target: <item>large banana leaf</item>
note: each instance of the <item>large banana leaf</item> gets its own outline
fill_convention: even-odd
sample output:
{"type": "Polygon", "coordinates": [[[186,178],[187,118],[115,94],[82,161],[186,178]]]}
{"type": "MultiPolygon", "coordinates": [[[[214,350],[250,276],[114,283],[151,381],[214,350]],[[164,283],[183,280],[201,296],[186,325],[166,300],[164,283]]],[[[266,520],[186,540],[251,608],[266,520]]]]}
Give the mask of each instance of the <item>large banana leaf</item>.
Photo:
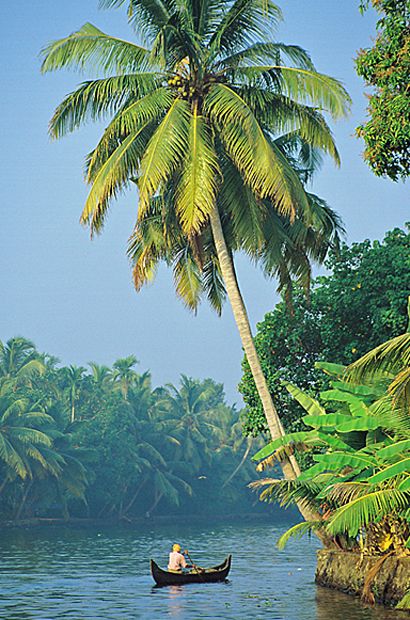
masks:
{"type": "Polygon", "coordinates": [[[410,439],[405,439],[392,444],[382,448],[378,452],[378,458],[382,460],[388,460],[400,454],[404,454],[410,451],[410,439]]]}
{"type": "Polygon", "coordinates": [[[323,469],[329,469],[336,470],[348,467],[360,470],[370,466],[377,466],[377,460],[373,457],[369,455],[362,455],[350,453],[348,454],[341,452],[334,452],[321,455],[315,455],[314,460],[319,462],[323,467],[323,469]]]}
{"type": "Polygon", "coordinates": [[[307,412],[311,415],[325,415],[326,413],[325,409],[320,405],[318,401],[305,393],[297,387],[287,381],[283,381],[283,385],[285,386],[288,391],[307,412]]]}
{"type": "Polygon", "coordinates": [[[302,418],[303,422],[307,425],[316,428],[324,428],[328,427],[331,428],[335,428],[337,424],[341,424],[344,422],[348,422],[352,420],[351,416],[338,413],[330,413],[332,414],[320,415],[309,415],[302,418]]]}
{"type": "Polygon", "coordinates": [[[382,428],[384,425],[383,419],[378,418],[374,416],[368,416],[357,417],[351,418],[336,424],[336,431],[343,433],[347,433],[355,431],[365,431],[374,430],[378,428],[382,428]]]}
{"type": "Polygon", "coordinates": [[[410,457],[402,460],[386,468],[369,478],[369,483],[378,484],[385,481],[390,479],[403,473],[410,473],[410,457]]]}

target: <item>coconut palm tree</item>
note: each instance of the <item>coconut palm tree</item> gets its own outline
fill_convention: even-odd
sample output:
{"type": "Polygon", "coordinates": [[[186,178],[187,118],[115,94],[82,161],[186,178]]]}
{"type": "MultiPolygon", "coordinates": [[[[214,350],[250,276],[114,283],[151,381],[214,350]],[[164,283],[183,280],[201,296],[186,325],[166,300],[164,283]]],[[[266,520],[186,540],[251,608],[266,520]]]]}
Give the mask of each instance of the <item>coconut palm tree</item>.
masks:
{"type": "Polygon", "coordinates": [[[116,360],[113,365],[112,375],[114,386],[119,389],[124,399],[127,400],[129,390],[134,381],[136,380],[137,374],[134,369],[134,367],[138,362],[137,358],[133,355],[116,360]]]}
{"type": "Polygon", "coordinates": [[[60,370],[60,374],[63,379],[63,391],[67,398],[70,410],[70,421],[73,423],[76,419],[76,409],[80,398],[80,394],[86,369],[83,367],[78,367],[74,365],[70,365],[69,367],[65,367],[60,370]]]}
{"type": "MultiPolygon", "coordinates": [[[[308,54],[299,47],[273,41],[271,34],[281,17],[280,9],[269,0],[200,1],[146,0],[104,0],[101,5],[113,7],[128,3],[130,23],[141,36],[143,45],[109,36],[90,24],[45,48],[42,70],[46,72],[62,68],[99,69],[103,78],[85,82],[57,107],[50,124],[50,136],[58,138],[89,120],[97,120],[107,115],[112,117],[100,141],[88,158],[86,176],[91,188],[80,220],[96,234],[102,230],[111,200],[135,181],[139,192],[138,222],[144,219],[159,195],[173,196],[164,204],[172,213],[200,265],[202,233],[210,228],[217,261],[209,276],[221,278],[226,289],[272,436],[284,434],[281,422],[273,403],[256,353],[246,309],[238,285],[230,249],[224,234],[224,205],[229,199],[237,227],[249,217],[248,207],[268,204],[273,217],[279,214],[293,221],[298,213],[304,213],[306,222],[312,219],[310,202],[302,182],[290,159],[275,141],[278,137],[296,135],[308,147],[328,154],[338,163],[339,158],[331,133],[322,114],[324,110],[336,119],[347,112],[349,99],[340,82],[316,71],[308,54]]],[[[284,474],[292,479],[299,471],[296,462],[283,462],[284,474]]]]}
{"type": "Polygon", "coordinates": [[[30,402],[28,398],[16,394],[12,386],[8,384],[0,387],[0,460],[5,464],[5,476],[0,485],[0,491],[11,480],[18,478],[22,480],[32,477],[33,466],[37,463],[46,470],[54,471],[54,464],[44,456],[44,449],[52,448],[52,440],[49,433],[45,427],[52,423],[53,419],[41,409],[37,402],[30,402]]]}
{"type": "Polygon", "coordinates": [[[45,365],[35,347],[34,343],[27,339],[20,337],[15,337],[10,339],[6,343],[0,342],[0,383],[3,384],[8,381],[12,381],[15,386],[29,383],[33,376],[44,373],[45,369],[45,365]]]}
{"type": "Polygon", "coordinates": [[[408,326],[406,332],[381,344],[364,355],[349,366],[346,371],[346,375],[349,380],[357,382],[384,378],[389,380],[389,392],[393,399],[393,403],[410,411],[410,296],[408,299],[408,326]]]}

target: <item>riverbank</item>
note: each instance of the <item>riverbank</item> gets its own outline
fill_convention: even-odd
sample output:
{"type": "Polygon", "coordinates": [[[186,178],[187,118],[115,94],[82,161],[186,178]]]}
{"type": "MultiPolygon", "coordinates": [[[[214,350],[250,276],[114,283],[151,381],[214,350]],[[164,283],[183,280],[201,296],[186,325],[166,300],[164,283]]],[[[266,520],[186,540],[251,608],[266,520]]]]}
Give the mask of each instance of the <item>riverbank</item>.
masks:
{"type": "Polygon", "coordinates": [[[395,556],[381,556],[377,557],[365,556],[355,553],[322,549],[317,552],[317,566],[315,580],[317,584],[331,589],[335,589],[348,594],[362,596],[367,576],[375,572],[374,577],[368,585],[368,595],[366,599],[386,606],[395,607],[404,596],[410,587],[410,556],[399,558],[395,556]]]}
{"type": "Polygon", "coordinates": [[[164,515],[130,518],[95,519],[81,518],[72,518],[68,519],[43,517],[17,520],[10,520],[0,521],[0,528],[25,528],[51,526],[82,526],[89,527],[109,525],[143,525],[152,524],[163,525],[180,523],[182,524],[193,523],[197,524],[206,523],[210,521],[220,523],[285,523],[292,519],[294,515],[282,512],[269,514],[263,513],[225,514],[221,515],[189,515],[164,515]]]}

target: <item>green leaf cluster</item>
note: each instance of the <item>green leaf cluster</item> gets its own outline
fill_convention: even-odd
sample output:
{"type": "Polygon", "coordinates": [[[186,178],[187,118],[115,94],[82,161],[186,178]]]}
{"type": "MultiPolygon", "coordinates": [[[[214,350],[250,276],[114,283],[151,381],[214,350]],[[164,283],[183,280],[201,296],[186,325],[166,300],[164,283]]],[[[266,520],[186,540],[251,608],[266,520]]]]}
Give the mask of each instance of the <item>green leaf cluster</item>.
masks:
{"type": "Polygon", "coordinates": [[[255,443],[241,435],[241,414],[234,407],[226,404],[222,385],[210,379],[198,380],[182,375],[179,386],[152,387],[150,372],[136,373],[137,358],[132,355],[116,360],[111,367],[91,363],[88,368],[59,365],[56,358],[39,353],[32,342],[22,338],[13,338],[5,343],[0,342],[0,518],[9,520],[37,517],[67,518],[71,516],[93,518],[130,519],[148,514],[179,513],[209,514],[214,510],[221,514],[252,510],[252,500],[246,488],[252,469],[248,456],[255,443]]]}
{"type": "MultiPolygon", "coordinates": [[[[294,289],[293,313],[284,300],[258,324],[255,343],[270,390],[281,414],[286,431],[299,431],[306,427],[300,421],[303,411],[299,403],[290,397],[282,382],[286,380],[297,385],[313,397],[329,384],[329,374],[322,372],[314,366],[321,359],[339,360],[343,364],[350,364],[371,348],[376,347],[391,337],[399,337],[407,327],[406,300],[410,286],[410,235],[408,231],[397,228],[386,233],[383,241],[365,241],[348,246],[343,243],[338,252],[332,252],[327,264],[330,274],[319,277],[314,281],[310,298],[306,298],[300,290],[294,289]]],[[[265,418],[247,362],[243,360],[243,377],[239,386],[246,405],[247,413],[245,432],[255,435],[266,430],[265,418]]]]}
{"type": "MultiPolygon", "coordinates": [[[[263,469],[281,460],[284,448],[297,452],[301,450],[315,450],[313,457],[314,463],[291,482],[270,478],[252,483],[253,488],[262,489],[261,498],[265,502],[278,499],[284,506],[301,501],[319,512],[320,518],[315,522],[292,528],[279,543],[283,544],[293,535],[300,535],[315,528],[326,532],[339,548],[373,554],[396,553],[405,555],[410,547],[410,431],[409,402],[399,403],[389,394],[388,387],[397,366],[396,360],[391,367],[362,374],[363,384],[354,381],[358,361],[343,371],[344,380],[340,380],[340,370],[333,364],[320,363],[320,367],[332,377],[331,389],[320,393],[320,400],[325,404],[325,408],[293,385],[286,383],[285,387],[307,412],[302,421],[312,430],[287,434],[278,440],[269,443],[252,458],[260,462],[258,468],[263,469]]],[[[405,348],[399,346],[397,356],[401,355],[403,369],[408,366],[409,342],[405,348]]]]}
{"type": "Polygon", "coordinates": [[[372,5],[380,15],[377,25],[377,36],[372,48],[361,50],[356,60],[357,72],[372,89],[368,107],[369,120],[357,128],[357,133],[365,142],[364,158],[370,167],[377,176],[387,176],[395,181],[410,175],[410,96],[409,92],[410,74],[410,0],[372,0],[372,5]]]}

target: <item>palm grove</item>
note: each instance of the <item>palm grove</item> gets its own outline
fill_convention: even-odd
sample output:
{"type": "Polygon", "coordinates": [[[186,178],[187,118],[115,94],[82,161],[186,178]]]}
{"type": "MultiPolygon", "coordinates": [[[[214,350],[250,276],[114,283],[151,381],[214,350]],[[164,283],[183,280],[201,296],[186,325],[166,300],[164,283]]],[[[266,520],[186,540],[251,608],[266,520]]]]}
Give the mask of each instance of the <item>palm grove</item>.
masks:
{"type": "Polygon", "coordinates": [[[235,408],[226,405],[222,386],[209,379],[200,381],[182,375],[179,387],[171,385],[153,388],[149,372],[137,373],[135,356],[121,358],[110,367],[91,363],[88,368],[59,366],[55,357],[39,353],[29,340],[16,336],[0,346],[0,518],[10,520],[42,517],[57,518],[79,517],[129,519],[165,512],[175,515],[183,504],[182,514],[209,514],[212,495],[212,510],[220,514],[253,510],[246,484],[252,477],[252,468],[247,459],[253,442],[242,435],[240,417],[235,408]]]}

